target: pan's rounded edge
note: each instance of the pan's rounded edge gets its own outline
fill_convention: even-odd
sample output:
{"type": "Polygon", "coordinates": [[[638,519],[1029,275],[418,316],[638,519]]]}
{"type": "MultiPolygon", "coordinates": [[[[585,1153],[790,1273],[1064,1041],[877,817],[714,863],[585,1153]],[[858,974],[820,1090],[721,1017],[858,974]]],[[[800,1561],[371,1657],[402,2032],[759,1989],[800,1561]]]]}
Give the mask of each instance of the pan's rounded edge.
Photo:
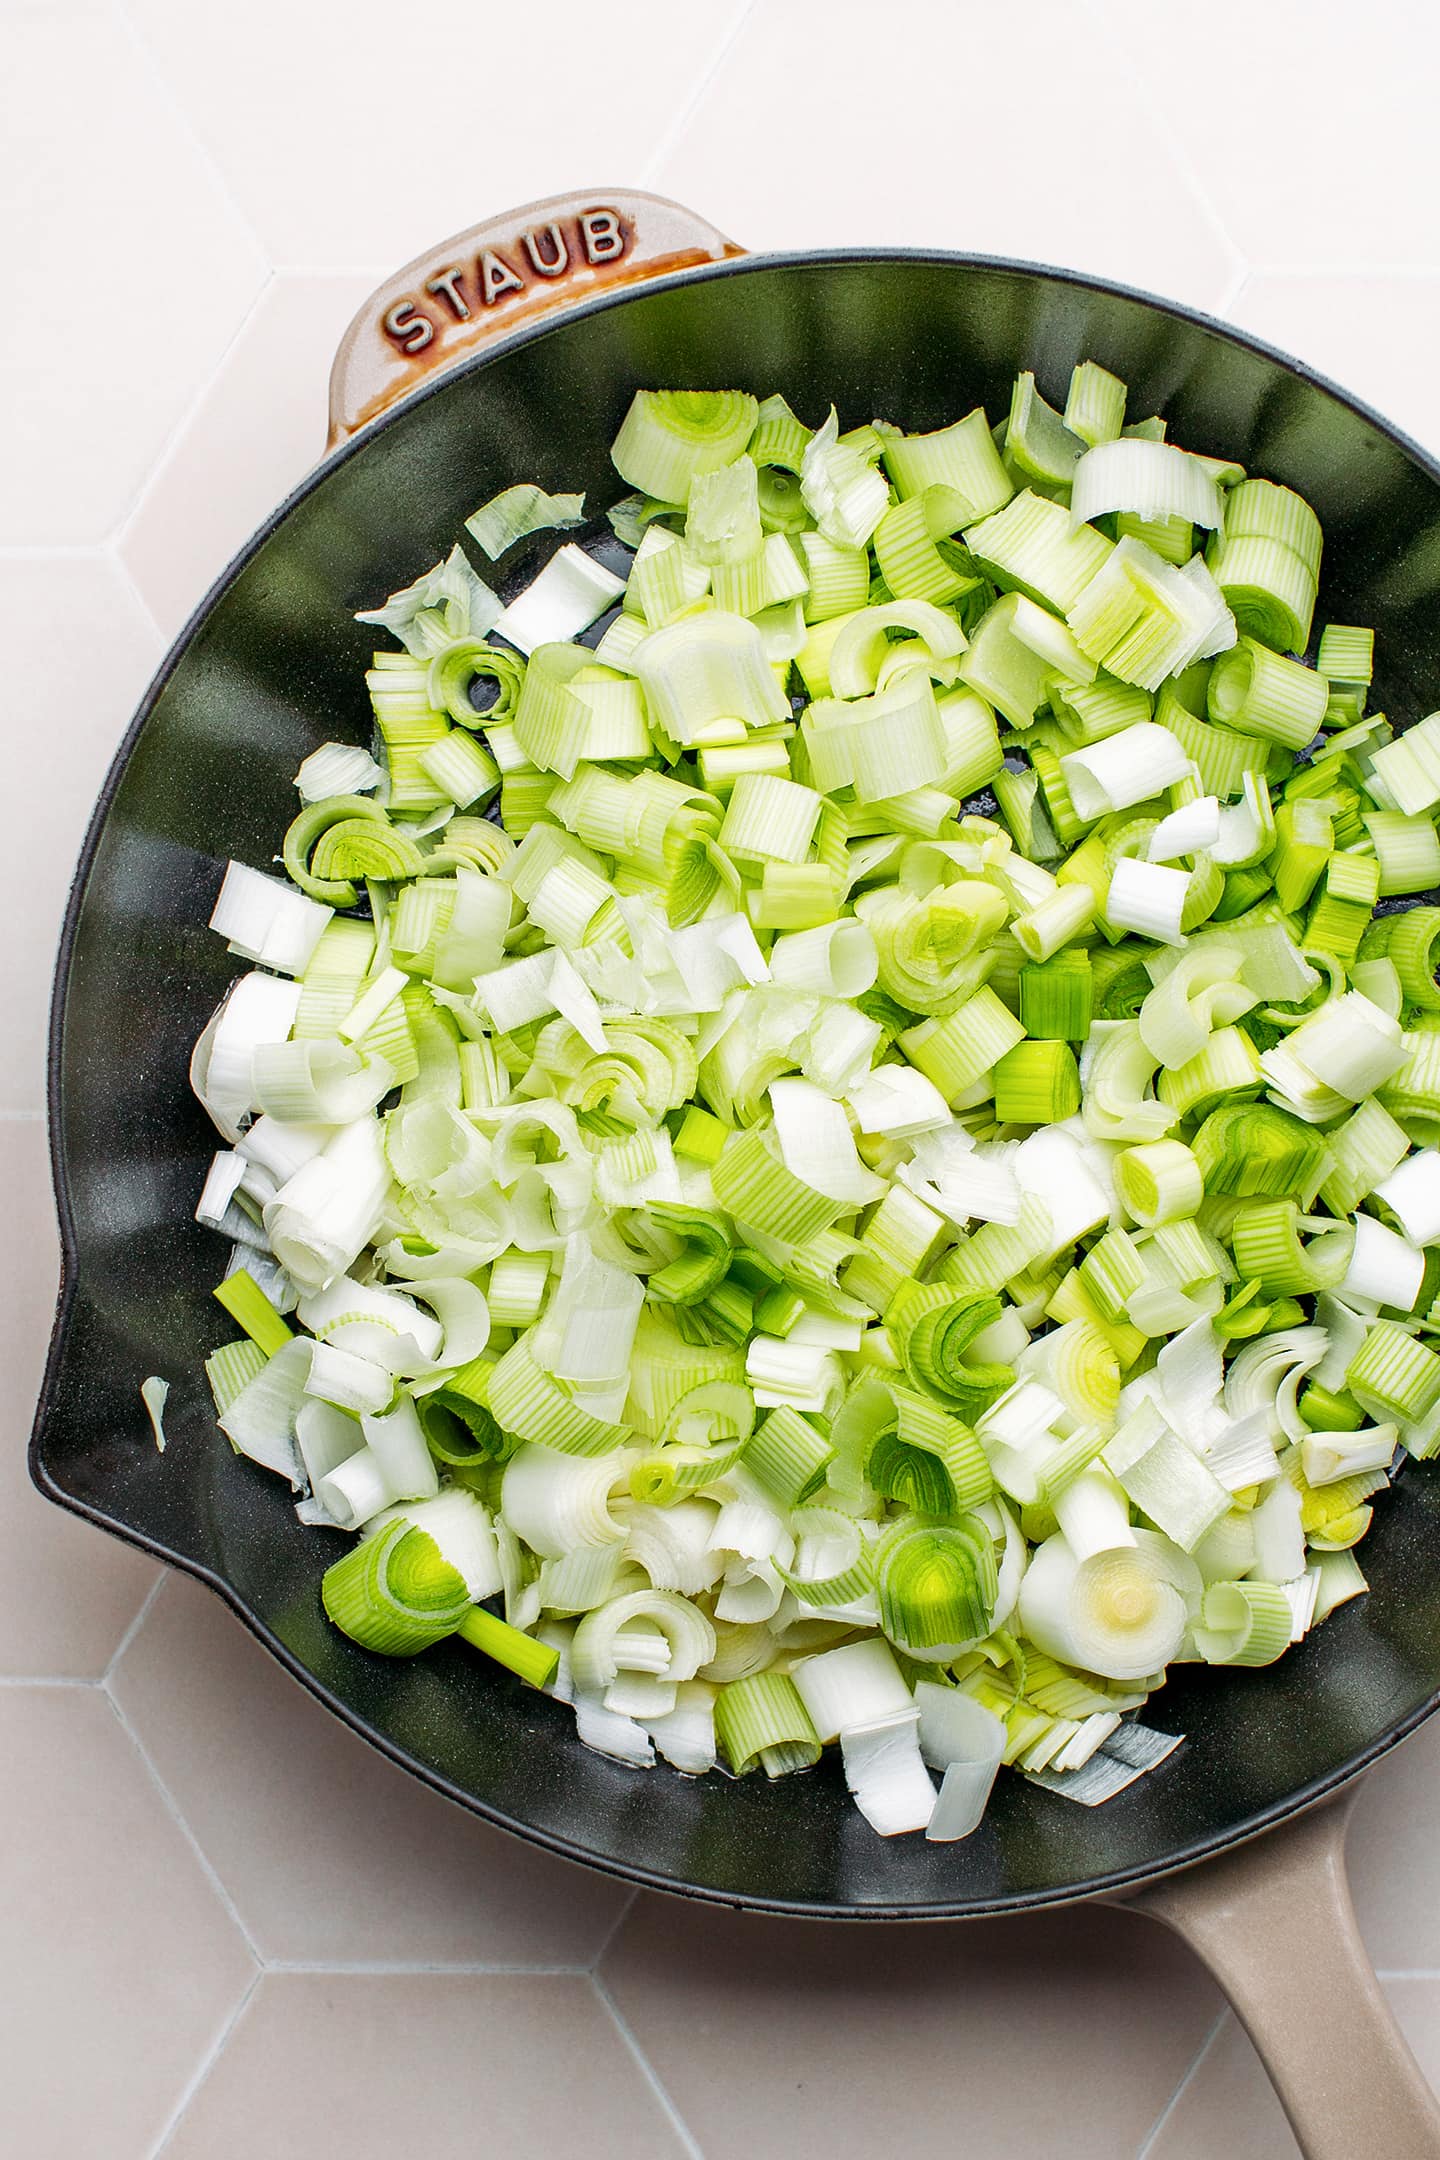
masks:
{"type": "MultiPolygon", "coordinates": [[[[49,1015],[46,1080],[50,1159],[61,1249],[61,1276],[56,1312],[28,1447],[31,1480],[47,1499],[153,1557],[192,1575],[215,1593],[308,1692],[391,1761],[472,1814],[551,1853],[648,1890],[769,1916],[807,1919],[940,1921],[1005,1916],[1070,1904],[1122,1899],[1129,1892],[1259,1836],[1339,1791],[1407,1739],[1440,1705],[1439,1689],[1331,1772],[1295,1788],[1250,1816],[1176,1850],[1165,1866],[1113,1870],[1068,1886],[995,1897],[921,1903],[803,1902],[728,1892],[661,1874],[636,1862],[612,1859],[480,1800],[387,1738],[321,1682],[259,1618],[229,1582],[192,1555],[174,1549],[64,1487],[50,1467],[46,1448],[77,1314],[79,1255],[62,1138],[63,1044],[66,998],[81,906],[100,840],[126,767],[155,704],[214,606],[288,518],[337,468],[431,400],[509,353],[578,327],[591,317],[652,295],[656,287],[601,295],[568,311],[563,321],[521,328],[411,395],[370,429],[329,451],[282,500],[212,583],[172,642],[112,759],[79,851],[57,948],[49,1015]]],[[[956,251],[896,248],[778,252],[701,265],[662,280],[667,288],[768,272],[901,263],[1047,280],[1084,292],[1135,303],[1276,365],[1374,428],[1440,488],[1440,461],[1370,405],[1293,355],[1196,308],[1116,281],[1020,259],[956,251]]]]}

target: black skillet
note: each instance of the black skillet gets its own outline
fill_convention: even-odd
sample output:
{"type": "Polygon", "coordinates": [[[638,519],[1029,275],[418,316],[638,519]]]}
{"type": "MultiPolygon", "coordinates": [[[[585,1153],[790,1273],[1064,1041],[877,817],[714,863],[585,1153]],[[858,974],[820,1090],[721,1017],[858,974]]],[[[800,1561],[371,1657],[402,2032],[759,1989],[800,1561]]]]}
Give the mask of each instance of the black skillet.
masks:
{"type": "Polygon", "coordinates": [[[608,446],[635,387],[650,383],[782,390],[797,409],[934,427],[978,401],[1003,410],[1016,367],[1032,367],[1053,395],[1086,356],[1128,381],[1134,412],[1165,411],[1179,440],[1300,488],[1327,534],[1320,617],[1376,625],[1379,703],[1401,722],[1427,712],[1440,692],[1440,467],[1373,413],[1286,357],[1197,314],[1088,277],[974,256],[890,250],[747,258],[701,220],[657,198],[622,191],[554,199],[457,238],[405,269],[355,318],[332,375],[332,454],[267,522],[221,578],[167,658],[115,760],[88,833],[63,932],[54,995],[48,1094],[65,1275],[29,1460],[48,1497],[211,1584],[310,1691],[391,1758],[493,1823],[638,1884],[759,1911],[827,1918],[967,1918],[1084,1900],[1129,1901],[1180,1930],[1217,1974],[1261,2051],[1310,2160],[1440,2155],[1440,2118],[1380,1994],[1354,1926],[1342,1865],[1347,1786],[1440,1702],[1440,1467],[1406,1470],[1364,1548],[1372,1587],[1268,1672],[1180,1668],[1151,1713],[1190,1744],[1108,1806],[1087,1811],[1015,1778],[1002,1779],[981,1830],[959,1846],[876,1838],[852,1808],[834,1766],[774,1784],[631,1772],[577,1745],[570,1714],[450,1644],[413,1663],[372,1658],[323,1622],[316,1590],[332,1541],[297,1525],[283,1485],[232,1454],[215,1427],[200,1367],[221,1332],[210,1292],[222,1253],[191,1215],[214,1136],[185,1084],[191,1043],[234,969],[205,923],[226,857],[265,864],[294,805],[290,775],[319,740],[369,736],[362,672],[373,637],[350,618],[446,552],[473,505],[517,478],[614,500],[608,446]],[[165,1456],[153,1448],[136,1389],[157,1370],[173,1381],[165,1456]]]}

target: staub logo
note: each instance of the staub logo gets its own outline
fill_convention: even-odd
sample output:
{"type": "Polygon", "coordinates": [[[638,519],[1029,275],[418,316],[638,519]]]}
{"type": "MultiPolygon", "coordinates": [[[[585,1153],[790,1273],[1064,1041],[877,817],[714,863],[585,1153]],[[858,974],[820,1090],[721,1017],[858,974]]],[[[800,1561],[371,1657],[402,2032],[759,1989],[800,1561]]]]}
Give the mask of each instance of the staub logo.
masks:
{"type": "Polygon", "coordinates": [[[423,352],[448,325],[470,321],[510,295],[531,291],[537,280],[556,281],[575,268],[603,266],[621,259],[629,249],[631,234],[619,214],[610,208],[595,207],[520,233],[512,244],[484,247],[472,261],[446,266],[424,281],[429,304],[417,294],[396,302],[385,313],[382,326],[387,337],[407,356],[423,352]]]}

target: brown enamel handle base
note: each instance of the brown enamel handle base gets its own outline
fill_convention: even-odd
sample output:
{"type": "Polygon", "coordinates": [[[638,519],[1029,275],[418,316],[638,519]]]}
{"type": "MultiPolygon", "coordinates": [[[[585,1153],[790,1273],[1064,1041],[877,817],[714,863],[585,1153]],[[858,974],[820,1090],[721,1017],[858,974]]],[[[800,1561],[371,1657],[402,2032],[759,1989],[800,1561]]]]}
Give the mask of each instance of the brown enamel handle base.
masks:
{"type": "Polygon", "coordinates": [[[1220,1984],[1260,2053],[1307,2160],[1440,2160],[1440,2109],[1393,2018],[1358,1932],[1346,1875],[1343,1845],[1354,1788],[1335,1801],[1309,1811],[1295,1821],[1214,1860],[1160,1881],[1123,1902],[1171,1927],[1197,1953],[1220,1984]]]}
{"type": "Polygon", "coordinates": [[[330,379],[330,447],[335,446],[427,381],[499,336],[618,286],[635,284],[744,253],[708,222],[670,200],[631,188],[559,195],[501,215],[442,243],[404,267],[371,295],[354,317],[337,352],[330,379]]]}

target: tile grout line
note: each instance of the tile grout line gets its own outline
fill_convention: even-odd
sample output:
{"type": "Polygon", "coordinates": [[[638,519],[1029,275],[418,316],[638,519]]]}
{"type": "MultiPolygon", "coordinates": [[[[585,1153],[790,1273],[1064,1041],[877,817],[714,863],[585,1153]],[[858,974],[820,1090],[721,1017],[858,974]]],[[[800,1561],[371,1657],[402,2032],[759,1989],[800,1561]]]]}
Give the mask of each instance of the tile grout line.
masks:
{"type": "Polygon", "coordinates": [[[639,186],[650,188],[674,150],[679,146],[692,120],[760,0],[740,0],[740,4],[708,62],[704,64],[695,86],[640,168],[639,186]]]}
{"type": "Polygon", "coordinates": [[[475,1962],[352,1960],[304,1960],[266,1959],[264,1968],[267,1976],[408,1977],[587,1978],[591,1968],[580,1964],[539,1965],[504,1962],[475,1962]]]}
{"type": "Polygon", "coordinates": [[[126,1715],[109,1685],[102,1682],[101,1691],[148,1773],[162,1801],[197,1860],[205,1877],[235,1927],[250,1955],[261,1970],[266,1969],[268,1962],[241,1916],[235,1901],[208,1858],[134,1726],[126,1715]]]}
{"type": "Polygon", "coordinates": [[[640,1893],[638,1886],[628,1894],[617,1917],[605,1934],[594,1956],[586,1969],[593,1972],[599,1969],[638,1899],[640,1893]]]}
{"type": "Polygon", "coordinates": [[[19,1689],[50,1688],[79,1689],[99,1689],[104,1685],[100,1679],[92,1679],[76,1676],[46,1675],[42,1674],[22,1675],[0,1675],[0,1688],[19,1689]]]}
{"type": "Polygon", "coordinates": [[[1232,318],[1251,283],[1254,274],[1252,266],[1243,264],[1215,311],[1218,317],[1225,320],[1232,318]]]}
{"type": "Polygon", "coordinates": [[[168,651],[179,634],[179,628],[169,632],[164,629],[145,595],[141,590],[132,572],[128,561],[117,545],[111,544],[107,549],[107,558],[123,581],[143,619],[153,630],[161,646],[161,653],[168,651]]]}
{"type": "Polygon", "coordinates": [[[122,551],[138,520],[173,461],[189,431],[275,281],[275,273],[267,262],[260,282],[205,377],[197,383],[189,399],[103,543],[105,549],[115,560],[123,560],[122,551]]]}
{"type": "Polygon", "coordinates": [[[1231,2014],[1227,2002],[1222,2008],[1169,2098],[1155,2119],[1137,2151],[1135,2160],[1146,2160],[1154,2152],[1159,2137],[1217,2041],[1231,2014]]]}
{"type": "Polygon", "coordinates": [[[686,2154],[688,2160],[704,2160],[702,2149],[686,2124],[661,2079],[641,2047],[637,2038],[597,1970],[589,1975],[591,1984],[686,2154]]]}
{"type": "Polygon", "coordinates": [[[257,1968],[209,2050],[193,2072],[150,2152],[147,2160],[158,2160],[171,2143],[188,2109],[218,2062],[265,1974],[257,1968]]]}
{"type": "Polygon", "coordinates": [[[1163,134],[1151,118],[1152,99],[1149,87],[1104,9],[1093,0],[1083,0],[1084,11],[1098,37],[1108,47],[1114,64],[1128,82],[1142,123],[1159,152],[1167,157],[1228,258],[1243,270],[1249,262],[1202,183],[1200,170],[1177,135],[1163,134]]]}
{"type": "Polygon", "coordinates": [[[170,1569],[162,1566],[131,1621],[124,1632],[100,1678],[100,1684],[108,1690],[110,1681],[120,1661],[138,1634],[158,1596],[169,1577],[170,1569]]]}

